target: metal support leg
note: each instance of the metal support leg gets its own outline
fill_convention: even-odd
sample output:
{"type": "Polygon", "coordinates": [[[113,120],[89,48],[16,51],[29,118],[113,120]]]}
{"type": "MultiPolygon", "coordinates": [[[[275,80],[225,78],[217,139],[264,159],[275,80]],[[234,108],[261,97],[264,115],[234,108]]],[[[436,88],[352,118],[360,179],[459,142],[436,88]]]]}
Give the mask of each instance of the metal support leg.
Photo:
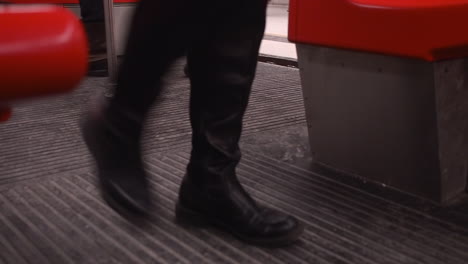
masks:
{"type": "Polygon", "coordinates": [[[113,4],[113,0],[103,0],[104,2],[105,21],[106,31],[107,58],[108,62],[108,69],[110,81],[113,83],[116,81],[117,71],[117,57],[115,45],[114,25],[113,4]]]}

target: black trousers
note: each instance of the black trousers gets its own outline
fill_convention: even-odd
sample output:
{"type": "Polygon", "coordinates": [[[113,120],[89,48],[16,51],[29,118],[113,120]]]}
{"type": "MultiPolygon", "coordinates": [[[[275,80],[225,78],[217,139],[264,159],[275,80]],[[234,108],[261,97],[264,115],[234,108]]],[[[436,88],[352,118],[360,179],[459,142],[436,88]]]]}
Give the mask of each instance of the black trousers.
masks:
{"type": "Polygon", "coordinates": [[[80,4],[82,21],[85,23],[100,22],[104,22],[104,9],[103,0],[80,0],[79,3],[80,4]]]}
{"type": "Polygon", "coordinates": [[[179,57],[187,54],[191,86],[190,115],[193,132],[192,139],[192,157],[188,167],[198,171],[204,169],[206,175],[208,170],[218,175],[233,170],[240,159],[240,153],[238,145],[242,129],[242,124],[256,70],[259,48],[264,34],[266,15],[267,0],[238,0],[234,1],[218,0],[195,1],[191,0],[142,0],[137,9],[131,27],[124,60],[119,71],[115,94],[110,103],[110,109],[123,108],[137,117],[144,119],[148,111],[157,98],[162,88],[161,80],[171,64],[179,57]]]}

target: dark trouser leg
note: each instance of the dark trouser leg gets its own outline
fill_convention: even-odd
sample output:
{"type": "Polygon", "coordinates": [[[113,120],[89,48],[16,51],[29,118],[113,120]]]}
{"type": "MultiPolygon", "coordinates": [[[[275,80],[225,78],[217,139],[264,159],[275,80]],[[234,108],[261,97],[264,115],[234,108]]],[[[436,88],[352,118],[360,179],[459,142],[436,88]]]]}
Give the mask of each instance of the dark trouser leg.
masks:
{"type": "Polygon", "coordinates": [[[256,70],[258,53],[265,26],[266,0],[241,0],[234,3],[226,4],[223,10],[206,18],[189,51],[188,60],[192,87],[190,113],[193,132],[193,148],[186,176],[182,184],[176,213],[180,220],[205,221],[232,233],[247,242],[268,246],[280,246],[296,241],[303,228],[294,218],[273,210],[259,206],[255,202],[243,188],[237,179],[235,169],[241,157],[239,146],[243,120],[256,70]]]}
{"type": "Polygon", "coordinates": [[[81,11],[81,15],[83,24],[88,36],[90,54],[89,63],[90,61],[88,75],[93,76],[107,76],[106,45],[106,38],[103,0],[80,0],[79,2],[81,11]]]}
{"type": "Polygon", "coordinates": [[[104,17],[104,13],[103,0],[80,0],[80,5],[82,21],[85,27],[88,36],[90,49],[90,53],[93,55],[100,53],[105,53],[106,49],[106,39],[104,17]]]}
{"type": "Polygon", "coordinates": [[[124,61],[120,69],[114,96],[107,105],[101,105],[94,113],[90,113],[83,127],[84,138],[97,163],[99,180],[103,196],[112,207],[125,215],[146,214],[150,206],[150,199],[146,177],[141,159],[140,140],[146,114],[159,93],[161,78],[173,61],[184,52],[186,43],[182,36],[186,36],[186,22],[178,16],[183,16],[187,19],[185,1],[179,0],[164,1],[160,0],[142,0],[137,9],[132,23],[124,61]]]}
{"type": "Polygon", "coordinates": [[[188,0],[173,0],[169,1],[159,0],[142,0],[139,5],[133,20],[126,48],[124,61],[119,71],[115,96],[113,102],[115,104],[133,109],[143,116],[159,94],[161,77],[165,74],[168,68],[178,57],[183,56],[188,44],[189,36],[189,30],[187,27],[191,7],[187,4],[188,0]]]}
{"type": "Polygon", "coordinates": [[[97,22],[104,22],[104,11],[103,0],[81,0],[79,1],[81,12],[81,16],[84,23],[97,22]]]}

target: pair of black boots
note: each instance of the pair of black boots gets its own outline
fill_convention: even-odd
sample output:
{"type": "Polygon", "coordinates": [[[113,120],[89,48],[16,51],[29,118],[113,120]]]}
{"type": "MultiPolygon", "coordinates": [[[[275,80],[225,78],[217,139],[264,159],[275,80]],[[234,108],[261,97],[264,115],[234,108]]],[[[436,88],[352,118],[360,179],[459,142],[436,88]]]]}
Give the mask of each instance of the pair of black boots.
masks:
{"type": "MultiPolygon", "coordinates": [[[[176,219],[183,224],[193,224],[197,226],[211,225],[229,233],[248,243],[261,246],[272,247],[286,246],[296,241],[304,229],[295,218],[271,209],[259,206],[242,187],[236,176],[235,168],[240,158],[240,153],[235,140],[230,139],[229,131],[216,131],[208,128],[198,132],[203,133],[200,138],[194,137],[194,150],[179,192],[179,198],[176,208],[176,219]],[[213,144],[208,147],[202,145],[206,144],[213,144]]],[[[100,189],[104,200],[115,210],[127,218],[138,219],[146,217],[152,209],[152,204],[148,181],[141,158],[140,146],[137,139],[141,133],[142,121],[123,109],[114,109],[102,106],[90,113],[82,127],[84,138],[97,163],[100,189]],[[120,128],[127,121],[128,130],[120,128]]],[[[224,123],[232,120],[223,120],[224,123]]]]}
{"type": "Polygon", "coordinates": [[[120,70],[114,95],[108,103],[101,103],[89,113],[83,125],[84,138],[97,163],[99,180],[103,197],[115,210],[127,215],[146,216],[151,210],[151,200],[148,182],[141,156],[141,137],[145,118],[161,89],[160,81],[172,62],[187,51],[191,85],[190,114],[192,129],[192,151],[186,174],[181,185],[176,210],[176,219],[186,223],[206,224],[217,227],[234,235],[245,242],[263,246],[280,246],[287,245],[297,240],[304,228],[295,217],[258,205],[243,188],[236,176],[236,167],[241,158],[239,146],[243,120],[256,70],[258,53],[265,26],[266,0],[240,0],[233,6],[230,1],[210,1],[211,9],[198,2],[180,1],[142,0],[136,12],[130,33],[125,58],[120,70]],[[194,35],[189,27],[191,24],[198,30],[194,35]],[[190,36],[187,40],[181,36],[190,36]]]}

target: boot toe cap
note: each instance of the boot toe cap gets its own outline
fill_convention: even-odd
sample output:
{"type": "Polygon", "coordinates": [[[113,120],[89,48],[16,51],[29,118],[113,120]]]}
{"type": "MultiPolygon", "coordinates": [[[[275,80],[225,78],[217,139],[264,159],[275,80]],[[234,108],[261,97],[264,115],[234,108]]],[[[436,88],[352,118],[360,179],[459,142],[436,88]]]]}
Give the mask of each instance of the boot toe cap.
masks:
{"type": "Polygon", "coordinates": [[[265,222],[265,227],[264,232],[266,236],[276,237],[281,236],[286,236],[294,233],[295,236],[299,236],[303,229],[303,224],[299,220],[294,217],[276,210],[270,209],[264,209],[262,214],[265,222]]]}
{"type": "Polygon", "coordinates": [[[107,201],[113,208],[117,208],[119,212],[130,215],[139,215],[144,216],[148,215],[151,208],[151,201],[150,197],[149,192],[146,188],[123,188],[116,182],[109,180],[103,187],[103,191],[107,201]]]}

